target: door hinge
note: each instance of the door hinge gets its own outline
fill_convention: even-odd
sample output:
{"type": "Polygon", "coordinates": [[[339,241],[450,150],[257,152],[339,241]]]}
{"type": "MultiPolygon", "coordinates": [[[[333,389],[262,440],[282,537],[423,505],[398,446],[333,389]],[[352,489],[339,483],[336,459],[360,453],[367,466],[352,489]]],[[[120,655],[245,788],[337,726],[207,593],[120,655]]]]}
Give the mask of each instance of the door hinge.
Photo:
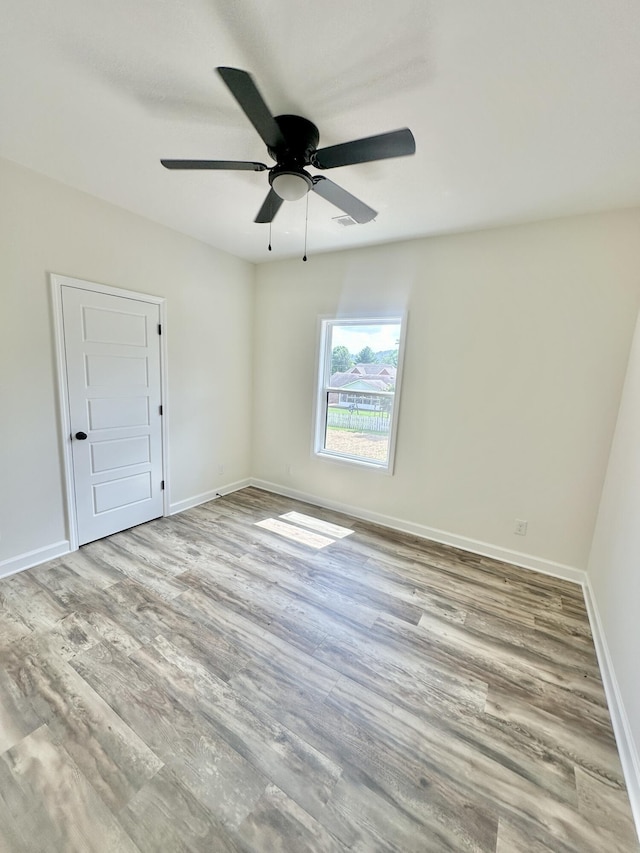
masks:
{"type": "Polygon", "coordinates": [[[159,413],[162,417],[163,414],[163,404],[159,405],[159,413]]]}
{"type": "Polygon", "coordinates": [[[158,333],[158,335],[161,335],[162,333],[162,325],[159,323],[157,327],[158,333]]]}
{"type": "Polygon", "coordinates": [[[165,482],[163,479],[161,482],[161,490],[164,490],[165,488],[165,482]]]}

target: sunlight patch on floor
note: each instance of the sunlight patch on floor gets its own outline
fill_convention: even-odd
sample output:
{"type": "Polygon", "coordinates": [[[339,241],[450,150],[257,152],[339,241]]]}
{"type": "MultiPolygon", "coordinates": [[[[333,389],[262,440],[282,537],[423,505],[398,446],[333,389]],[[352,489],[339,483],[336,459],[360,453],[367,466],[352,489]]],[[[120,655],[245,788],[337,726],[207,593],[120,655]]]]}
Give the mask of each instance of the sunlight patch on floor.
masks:
{"type": "Polygon", "coordinates": [[[320,549],[334,543],[335,540],[319,534],[315,532],[280,520],[276,518],[267,518],[254,524],[300,544],[304,544],[316,549],[320,549]]]}
{"type": "Polygon", "coordinates": [[[321,534],[328,536],[334,539],[340,539],[350,535],[354,532],[351,529],[327,522],[305,514],[293,511],[280,516],[280,518],[311,529],[316,531],[321,534]]]}

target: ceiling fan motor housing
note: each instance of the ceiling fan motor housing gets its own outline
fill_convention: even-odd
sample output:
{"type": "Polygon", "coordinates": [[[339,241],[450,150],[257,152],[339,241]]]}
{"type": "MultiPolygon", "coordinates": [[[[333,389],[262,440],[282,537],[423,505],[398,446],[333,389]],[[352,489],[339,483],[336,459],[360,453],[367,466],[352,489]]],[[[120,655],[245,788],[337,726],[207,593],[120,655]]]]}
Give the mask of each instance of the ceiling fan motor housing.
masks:
{"type": "Polygon", "coordinates": [[[277,163],[277,167],[288,168],[292,170],[301,169],[306,165],[310,164],[312,155],[317,148],[320,139],[318,128],[310,121],[302,117],[294,115],[282,115],[274,117],[280,129],[286,144],[273,148],[268,148],[269,153],[277,163]]]}

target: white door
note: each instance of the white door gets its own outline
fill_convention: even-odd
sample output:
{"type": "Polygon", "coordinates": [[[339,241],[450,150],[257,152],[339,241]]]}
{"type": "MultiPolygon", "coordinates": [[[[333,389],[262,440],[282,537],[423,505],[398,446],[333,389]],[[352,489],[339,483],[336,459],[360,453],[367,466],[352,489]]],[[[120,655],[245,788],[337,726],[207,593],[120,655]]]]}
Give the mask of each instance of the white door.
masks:
{"type": "Polygon", "coordinates": [[[163,514],[162,433],[159,304],[68,286],[61,286],[62,310],[67,381],[78,544],[83,544],[158,517],[163,514]]]}

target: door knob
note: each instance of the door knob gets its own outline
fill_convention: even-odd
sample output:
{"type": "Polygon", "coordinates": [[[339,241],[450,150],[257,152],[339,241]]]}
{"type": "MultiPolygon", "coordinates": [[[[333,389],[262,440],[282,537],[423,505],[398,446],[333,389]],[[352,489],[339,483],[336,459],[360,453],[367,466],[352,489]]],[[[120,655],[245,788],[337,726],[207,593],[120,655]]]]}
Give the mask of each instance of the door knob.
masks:
{"type": "Polygon", "coordinates": [[[80,431],[75,434],[75,438],[78,440],[86,440],[88,436],[85,432],[80,431]]]}

